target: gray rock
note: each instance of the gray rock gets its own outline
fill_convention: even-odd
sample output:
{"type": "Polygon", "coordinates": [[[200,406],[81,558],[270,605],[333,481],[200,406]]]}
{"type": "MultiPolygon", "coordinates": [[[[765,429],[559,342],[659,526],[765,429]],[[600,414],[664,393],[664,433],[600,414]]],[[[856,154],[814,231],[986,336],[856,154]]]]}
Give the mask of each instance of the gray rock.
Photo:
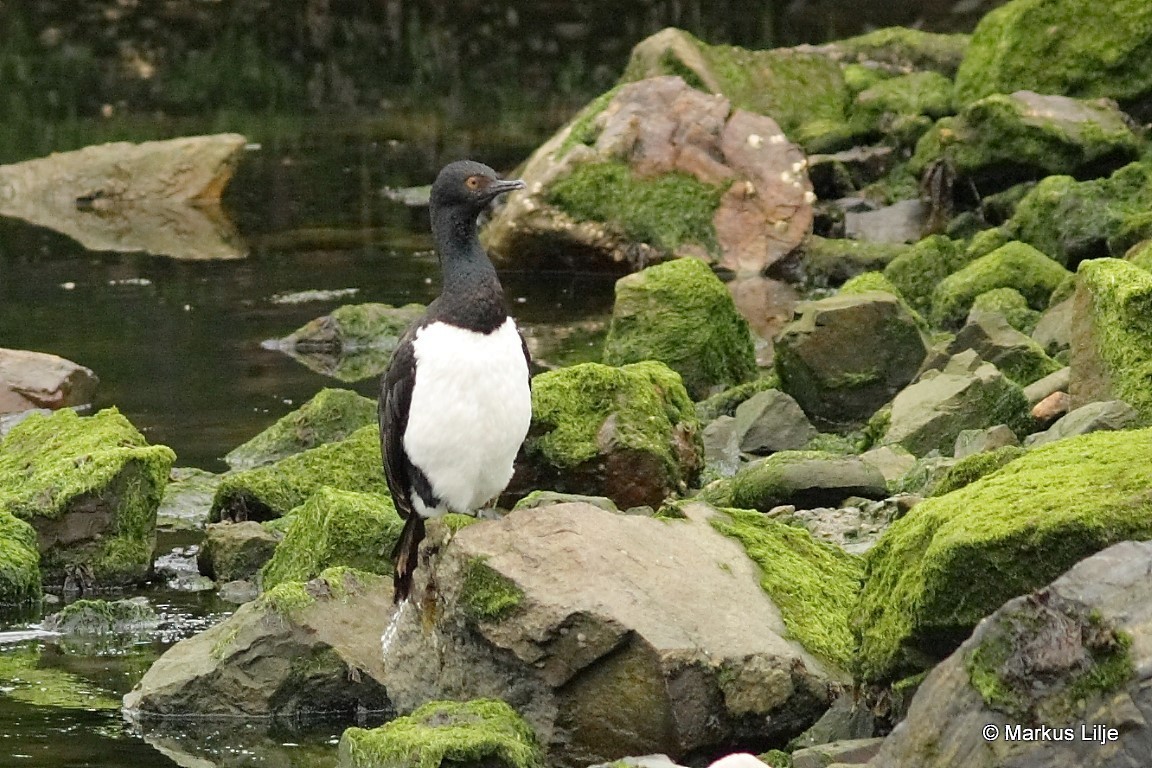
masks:
{"type": "Polygon", "coordinates": [[[218,592],[218,596],[221,600],[238,605],[249,602],[256,599],[259,595],[259,591],[257,587],[253,582],[245,580],[233,580],[220,585],[218,592]]]}
{"type": "Polygon", "coordinates": [[[1018,437],[1010,428],[1002,424],[984,429],[976,430],[964,430],[959,433],[954,446],[953,455],[957,460],[973,454],[991,451],[1001,447],[1020,444],[1018,437]]]}
{"type": "Polygon", "coordinates": [[[919,200],[904,200],[875,211],[859,213],[849,212],[845,214],[845,235],[849,238],[870,242],[891,243],[912,243],[921,239],[928,217],[929,209],[926,203],[919,200]]]}
{"type": "Polygon", "coordinates": [[[894,483],[910,471],[916,462],[916,457],[899,445],[883,445],[860,454],[860,459],[877,468],[887,483],[894,483]]]}
{"type": "Polygon", "coordinates": [[[1073,313],[1073,299],[1070,297],[1048,308],[1042,315],[1031,335],[1032,339],[1038,343],[1048,355],[1055,355],[1069,348],[1071,343],[1071,329],[1073,313]]]}
{"type": "Polygon", "coordinates": [[[888,146],[855,147],[831,154],[813,154],[808,157],[808,174],[817,196],[822,199],[833,199],[848,195],[881,178],[891,169],[895,159],[895,150],[888,146]]]}
{"type": "Polygon", "coordinates": [[[1118,400],[1114,400],[1087,404],[1068,413],[1055,422],[1048,430],[1027,436],[1024,443],[1026,447],[1034,447],[1065,438],[1102,430],[1121,430],[1133,425],[1138,420],[1138,413],[1128,404],[1118,400]]]}
{"type": "Polygon", "coordinates": [[[1052,394],[1059,391],[1068,392],[1071,368],[1066,366],[1024,387],[1024,393],[1029,405],[1034,406],[1052,394]]]}
{"type": "Polygon", "coordinates": [[[157,525],[158,529],[179,530],[193,530],[202,528],[207,520],[213,497],[222,478],[218,475],[196,468],[186,467],[176,467],[171,470],[167,484],[157,512],[157,525]]]}
{"type": "Polygon", "coordinates": [[[17,413],[34,409],[57,409],[91,404],[99,379],[90,369],[55,355],[39,352],[0,348],[0,414],[17,413]]]}
{"type": "Polygon", "coordinates": [[[832,742],[798,750],[792,753],[792,768],[826,768],[833,763],[853,765],[862,765],[878,753],[884,738],[861,738],[857,739],[832,742]]]}
{"type": "Polygon", "coordinates": [[[869,765],[878,768],[997,768],[1008,765],[1024,768],[1055,768],[1065,766],[1142,766],[1152,752],[1152,686],[1148,685],[1152,669],[1152,542],[1121,542],[1084,560],[1037,593],[1012,599],[979,625],[959,649],[930,672],[913,699],[906,719],[893,730],[869,765]],[[1072,728],[1070,738],[1013,738],[1008,728],[1072,728]],[[1102,743],[1093,727],[1116,728],[1114,741],[1102,743]],[[995,729],[992,740],[984,736],[986,726],[995,729]],[[1119,645],[1119,636],[1130,637],[1130,645],[1119,645]],[[1129,664],[1129,675],[1116,674],[1129,664]]]}
{"type": "Polygon", "coordinates": [[[852,692],[848,691],[840,694],[816,723],[792,742],[790,748],[801,749],[837,741],[872,738],[876,728],[876,719],[870,708],[852,692]]]}
{"type": "Polygon", "coordinates": [[[720,477],[730,477],[737,472],[741,464],[740,447],[736,433],[736,417],[723,415],[714,420],[705,427],[702,433],[704,448],[705,471],[720,477]]]}
{"type": "Polygon", "coordinates": [[[757,394],[736,408],[734,434],[741,451],[753,454],[764,455],[783,450],[800,450],[818,433],[798,404],[791,396],[778,390],[768,390],[757,394]]]}
{"type": "Polygon", "coordinates": [[[843,500],[854,495],[878,500],[887,496],[887,484],[877,468],[855,456],[847,456],[814,451],[784,451],[755,462],[741,469],[735,476],[709,485],[701,492],[700,499],[719,506],[754,509],[766,512],[777,506],[788,504],[800,509],[840,505],[843,500]]]}
{"type": "Polygon", "coordinates": [[[889,428],[883,438],[883,443],[899,443],[914,454],[921,456],[932,450],[952,451],[959,433],[966,429],[979,429],[998,424],[1007,424],[1015,431],[1024,427],[1028,414],[1028,407],[1021,388],[972,351],[966,351],[952,357],[942,371],[926,371],[917,382],[899,393],[893,401],[889,428]]]}
{"type": "Polygon", "coordinates": [[[439,549],[433,568],[418,568],[413,592],[418,598],[402,608],[385,644],[385,686],[398,711],[405,712],[430,699],[469,699],[496,695],[509,703],[533,726],[553,765],[587,765],[623,754],[665,753],[673,756],[711,751],[749,738],[788,738],[814,721],[830,702],[834,682],[845,677],[787,639],[779,611],[759,585],[759,570],[737,542],[717,532],[708,520],[717,512],[699,503],[681,507],[687,519],[674,522],[611,514],[589,506],[573,504],[513,512],[500,520],[464,527],[444,547],[441,530],[430,528],[425,553],[439,549]]]}
{"type": "Polygon", "coordinates": [[[897,297],[885,292],[868,292],[854,295],[840,295],[800,305],[800,317],[784,329],[776,340],[776,365],[781,381],[781,388],[794,397],[817,426],[860,425],[912,380],[927,354],[928,344],[913,315],[897,297]]]}
{"type": "Polygon", "coordinates": [[[1024,387],[1060,369],[1061,365],[1048,356],[1039,345],[1028,336],[1013,328],[1003,316],[997,313],[976,311],[970,314],[967,322],[945,350],[951,356],[965,350],[973,350],[984,360],[994,365],[1004,374],[1024,387]]]}
{"type": "Polygon", "coordinates": [[[666,755],[662,754],[626,757],[606,763],[599,763],[589,768],[620,768],[620,766],[630,766],[636,768],[684,768],[673,761],[666,755]]]}
{"type": "Polygon", "coordinates": [[[205,538],[197,556],[197,564],[200,573],[219,582],[253,579],[262,567],[272,556],[280,539],[257,522],[245,521],[241,522],[208,524],[205,530],[205,538]]]}

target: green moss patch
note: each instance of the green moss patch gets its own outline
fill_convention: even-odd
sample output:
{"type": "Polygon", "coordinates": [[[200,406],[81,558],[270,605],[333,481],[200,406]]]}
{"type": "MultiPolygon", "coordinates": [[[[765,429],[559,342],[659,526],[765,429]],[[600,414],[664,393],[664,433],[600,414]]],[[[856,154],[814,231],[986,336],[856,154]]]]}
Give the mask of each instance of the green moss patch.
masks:
{"type": "Polygon", "coordinates": [[[491,568],[483,558],[473,558],[465,565],[460,590],[459,601],[466,615],[475,621],[500,621],[515,611],[524,598],[524,593],[514,582],[491,568]]]}
{"type": "Polygon", "coordinates": [[[391,553],[399,537],[403,524],[389,497],[375,494],[352,492],[322,487],[293,513],[293,521],[283,541],[278,544],[272,558],[261,570],[261,584],[266,590],[288,581],[306,581],[318,576],[324,569],[335,566],[346,566],[370,572],[385,574],[392,570],[391,553]]]}
{"type": "Polygon", "coordinates": [[[41,596],[41,579],[36,534],[32,526],[8,513],[0,511],[0,605],[16,605],[39,600],[41,596]]]}
{"type": "Polygon", "coordinates": [[[883,274],[897,290],[898,295],[905,299],[912,308],[922,315],[927,314],[931,308],[933,291],[944,278],[960,269],[970,261],[958,243],[946,237],[937,235],[923,239],[906,252],[896,257],[883,269],[883,274]]]}
{"type": "Polygon", "coordinates": [[[618,228],[628,239],[646,243],[668,254],[674,254],[681,245],[696,244],[713,253],[719,252],[713,217],[724,191],[722,187],[706,184],[687,174],[675,172],[649,178],[636,177],[625,163],[616,161],[579,164],[566,176],[554,182],[547,192],[547,200],[578,221],[597,221],[618,228]]]}
{"type": "Polygon", "coordinates": [[[378,426],[370,425],[358,430],[345,440],[326,444],[288,457],[274,464],[227,475],[218,487],[209,515],[211,521],[218,521],[222,519],[263,521],[283,515],[303,504],[323,485],[341,490],[388,495],[382,465],[378,426]]]}
{"type": "Polygon", "coordinates": [[[1063,267],[1034,248],[1022,243],[1008,243],[989,254],[981,257],[940,281],[933,292],[931,318],[934,324],[941,326],[958,326],[968,314],[972,304],[979,295],[995,288],[1013,288],[1023,295],[1031,307],[1038,310],[1045,309],[1051,294],[1069,273],[1063,267]]]}
{"type": "Polygon", "coordinates": [[[144,577],[150,569],[155,539],[156,511],[176,455],[166,446],[149,446],[143,436],[114,408],[83,418],[67,408],[46,416],[35,414],[21,422],[0,443],[0,509],[32,524],[45,548],[40,564],[45,580],[60,581],[65,567],[76,563],[90,567],[97,583],[102,586],[123,585],[144,577]],[[83,516],[92,535],[77,538],[64,532],[71,515],[83,516]]]}
{"type": "Polygon", "coordinates": [[[349,390],[325,388],[318,393],[302,407],[283,417],[259,434],[227,454],[224,460],[235,469],[247,469],[268,464],[322,444],[345,439],[358,429],[376,422],[377,402],[349,390]]]}
{"type": "Polygon", "coordinates": [[[930,70],[950,77],[956,72],[968,48],[969,36],[964,34],[947,34],[931,33],[904,27],[888,27],[874,30],[864,34],[831,43],[833,47],[861,60],[886,65],[898,70],[930,70]]]}
{"type": "Polygon", "coordinates": [[[1152,448],[1152,430],[1099,432],[1052,443],[1035,449],[981,479],[941,497],[925,500],[892,525],[866,557],[866,581],[853,621],[861,641],[857,672],[864,681],[880,682],[925,669],[954,650],[980,620],[1008,600],[1045,585],[1080,560],[1119,541],[1152,539],[1152,470],[1146,458],[1152,448]]]}
{"type": "Polygon", "coordinates": [[[931,120],[952,114],[952,81],[935,71],[911,73],[881,81],[856,95],[852,111],[852,120],[857,132],[863,135],[887,136],[906,146],[910,146],[931,124],[931,120]]]}
{"type": "Polygon", "coordinates": [[[941,496],[968,485],[997,470],[1027,453],[1024,448],[1009,445],[990,451],[973,454],[965,457],[947,469],[941,479],[933,488],[930,495],[941,496]]]}
{"type": "Polygon", "coordinates": [[[761,571],[761,586],[777,606],[790,635],[808,650],[842,668],[847,668],[853,656],[855,643],[847,620],[857,599],[863,574],[862,560],[830,545],[817,541],[805,530],[770,519],[758,512],[738,509],[724,509],[721,516],[714,517],[711,524],[720,532],[739,540],[761,571]]]}
{"type": "Polygon", "coordinates": [[[421,706],[410,715],[398,718],[374,730],[351,728],[345,731],[340,742],[341,765],[351,768],[437,768],[461,765],[483,765],[495,768],[537,768],[544,765],[542,753],[531,727],[510,707],[500,700],[479,699],[467,702],[434,701],[421,706]]]}
{"type": "Polygon", "coordinates": [[[1039,320],[1042,313],[1029,307],[1028,301],[1020,292],[1013,288],[1006,287],[993,289],[982,293],[973,300],[971,311],[988,312],[1001,315],[1013,328],[1027,335],[1031,334],[1039,320]]]}
{"type": "Polygon", "coordinates": [[[679,373],[688,392],[695,397],[702,397],[715,388],[737,384],[752,378],[756,372],[755,350],[747,321],[738,312],[726,287],[704,262],[694,258],[683,258],[648,268],[618,280],[615,287],[616,298],[609,332],[604,349],[604,362],[611,365],[621,365],[649,360],[660,361],[679,373]]]}
{"type": "MultiPolygon", "coordinates": [[[[377,574],[345,566],[336,566],[324,569],[315,579],[307,581],[285,581],[264,592],[256,602],[256,609],[266,609],[284,617],[292,617],[307,609],[318,600],[325,599],[343,600],[351,594],[359,593],[368,588],[381,588],[384,578],[377,574]]],[[[225,637],[221,642],[220,656],[229,639],[225,637]]]]}

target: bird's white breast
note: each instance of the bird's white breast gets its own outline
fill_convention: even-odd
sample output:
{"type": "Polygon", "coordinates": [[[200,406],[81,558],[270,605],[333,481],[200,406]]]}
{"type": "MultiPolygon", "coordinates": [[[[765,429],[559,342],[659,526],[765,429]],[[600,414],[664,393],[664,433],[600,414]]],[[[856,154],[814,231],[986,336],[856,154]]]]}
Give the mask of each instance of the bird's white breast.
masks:
{"type": "Polygon", "coordinates": [[[490,334],[483,334],[435,321],[417,332],[413,343],[416,366],[416,374],[403,446],[410,460],[421,469],[444,504],[435,509],[425,509],[422,503],[416,505],[422,515],[433,516],[449,511],[468,512],[476,510],[502,491],[512,477],[514,458],[527,433],[531,418],[531,398],[528,369],[520,338],[512,318],[490,334]]]}

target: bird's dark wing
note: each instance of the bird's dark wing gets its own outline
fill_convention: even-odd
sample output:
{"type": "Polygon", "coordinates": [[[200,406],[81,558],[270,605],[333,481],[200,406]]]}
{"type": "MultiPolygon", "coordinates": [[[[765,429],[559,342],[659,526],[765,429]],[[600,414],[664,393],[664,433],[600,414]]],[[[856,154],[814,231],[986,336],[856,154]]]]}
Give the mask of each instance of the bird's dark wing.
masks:
{"type": "Polygon", "coordinates": [[[378,415],[380,427],[381,450],[387,484],[398,514],[406,519],[415,514],[411,500],[413,469],[403,448],[403,437],[406,430],[416,371],[413,341],[418,326],[413,326],[404,334],[393,355],[388,368],[381,381],[381,392],[378,403],[378,415]]]}
{"type": "Polygon", "coordinates": [[[523,352],[525,358],[527,371],[528,371],[529,386],[531,389],[532,367],[532,359],[522,332],[517,327],[517,332],[520,338],[523,352]]]}

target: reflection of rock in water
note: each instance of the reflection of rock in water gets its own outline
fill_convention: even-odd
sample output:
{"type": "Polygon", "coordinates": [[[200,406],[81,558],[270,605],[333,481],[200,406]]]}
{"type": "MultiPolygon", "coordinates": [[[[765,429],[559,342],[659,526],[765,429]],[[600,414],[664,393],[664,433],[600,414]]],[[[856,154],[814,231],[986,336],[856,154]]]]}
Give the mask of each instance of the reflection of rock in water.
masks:
{"type": "Polygon", "coordinates": [[[18,218],[66,234],[91,251],[145,252],[177,258],[197,260],[243,258],[248,250],[219,203],[220,194],[230,179],[247,140],[236,133],[133,144],[122,142],[100,145],[0,167],[0,215],[18,218]]]}
{"type": "Polygon", "coordinates": [[[417,304],[395,307],[385,304],[369,303],[339,307],[330,314],[314,319],[285,338],[263,341],[262,348],[282,351],[316,372],[346,382],[354,382],[381,374],[386,369],[392,353],[409,324],[422,315],[425,307],[417,304]]]}

